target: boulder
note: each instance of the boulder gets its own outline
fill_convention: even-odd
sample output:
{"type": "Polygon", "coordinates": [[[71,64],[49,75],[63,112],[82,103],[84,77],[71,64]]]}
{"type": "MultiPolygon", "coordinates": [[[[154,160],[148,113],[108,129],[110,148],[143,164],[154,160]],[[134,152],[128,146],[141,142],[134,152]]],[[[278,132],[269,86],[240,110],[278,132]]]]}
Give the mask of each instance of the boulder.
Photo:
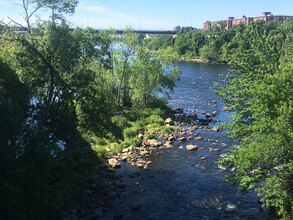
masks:
{"type": "Polygon", "coordinates": [[[164,123],[164,124],[168,125],[166,124],[170,125],[174,125],[174,123],[172,119],[171,118],[167,118],[164,123]]]}
{"type": "Polygon", "coordinates": [[[186,149],[190,151],[190,150],[194,150],[198,148],[197,147],[196,145],[188,145],[187,144],[186,149]]]}
{"type": "Polygon", "coordinates": [[[215,115],[219,114],[219,111],[213,111],[213,113],[211,114],[215,115]]]}
{"type": "Polygon", "coordinates": [[[168,141],[163,145],[167,148],[173,148],[173,144],[172,146],[170,141],[168,141]]]}
{"type": "Polygon", "coordinates": [[[121,160],[124,161],[126,161],[128,157],[129,156],[123,155],[125,156],[122,156],[121,160]]]}
{"type": "Polygon", "coordinates": [[[174,141],[175,139],[173,135],[171,135],[168,137],[168,141],[174,141]]]}
{"type": "Polygon", "coordinates": [[[144,150],[145,151],[140,151],[140,155],[143,156],[144,156],[149,153],[148,151],[144,150]]]}
{"type": "Polygon", "coordinates": [[[177,140],[182,141],[186,141],[186,137],[181,137],[177,140]]]}
{"type": "Polygon", "coordinates": [[[171,110],[174,112],[172,113],[179,114],[183,113],[184,109],[182,108],[175,108],[171,110]]]}
{"type": "Polygon", "coordinates": [[[117,160],[113,158],[109,159],[108,162],[109,166],[113,168],[117,168],[121,166],[120,162],[117,160]]]}
{"type": "Polygon", "coordinates": [[[211,128],[212,131],[218,132],[219,128],[215,126],[216,127],[211,128]]]}
{"type": "Polygon", "coordinates": [[[157,140],[151,139],[147,140],[146,140],[145,144],[148,146],[157,146],[158,143],[157,140]]]}
{"type": "Polygon", "coordinates": [[[223,147],[227,147],[227,144],[225,143],[221,143],[222,148],[223,147]]]}

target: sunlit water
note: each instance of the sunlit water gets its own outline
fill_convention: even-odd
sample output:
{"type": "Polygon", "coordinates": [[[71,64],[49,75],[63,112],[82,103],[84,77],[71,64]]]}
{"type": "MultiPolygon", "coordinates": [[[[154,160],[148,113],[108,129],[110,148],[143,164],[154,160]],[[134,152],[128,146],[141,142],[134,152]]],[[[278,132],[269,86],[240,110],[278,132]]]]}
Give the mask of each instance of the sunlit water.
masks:
{"type": "MultiPolygon", "coordinates": [[[[215,162],[236,142],[220,132],[195,130],[201,137],[218,140],[217,145],[212,145],[212,142],[206,141],[200,141],[195,139],[180,143],[176,141],[172,150],[163,150],[159,156],[151,156],[152,164],[150,164],[148,170],[142,170],[124,163],[121,168],[116,171],[117,175],[122,174],[122,181],[126,186],[126,190],[113,202],[113,206],[104,213],[102,219],[112,219],[115,214],[123,214],[122,219],[207,219],[270,219],[267,209],[262,210],[258,202],[259,198],[252,192],[241,195],[237,193],[236,187],[228,185],[228,183],[224,182],[224,177],[227,172],[220,169],[215,162]],[[206,149],[194,151],[186,151],[185,146],[189,144],[195,144],[206,149]],[[135,204],[142,205],[138,210],[132,210],[130,207],[135,204]],[[209,148],[220,148],[219,152],[211,152],[207,150],[209,148]],[[219,143],[226,143],[229,147],[223,148],[219,143]],[[199,160],[203,156],[207,157],[207,160],[199,160]]],[[[214,119],[222,122],[226,122],[231,114],[222,110],[224,104],[211,89],[214,87],[214,82],[220,82],[223,80],[218,74],[229,72],[229,66],[219,65],[197,64],[185,62],[178,65],[182,71],[181,81],[177,82],[177,87],[171,96],[173,99],[169,102],[172,107],[180,107],[184,108],[186,112],[197,110],[199,118],[205,118],[200,112],[211,113],[217,109],[220,113],[214,119]],[[216,107],[211,104],[212,100],[217,100],[216,107]],[[184,97],[185,101],[179,98],[184,97]]],[[[218,124],[209,124],[212,127],[218,124]]]]}

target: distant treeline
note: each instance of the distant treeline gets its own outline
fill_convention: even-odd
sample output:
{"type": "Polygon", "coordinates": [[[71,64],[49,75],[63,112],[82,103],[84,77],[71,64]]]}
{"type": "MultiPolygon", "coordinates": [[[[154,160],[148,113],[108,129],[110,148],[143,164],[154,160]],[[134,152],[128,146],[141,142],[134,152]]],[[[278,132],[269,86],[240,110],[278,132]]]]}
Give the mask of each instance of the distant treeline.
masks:
{"type": "MultiPolygon", "coordinates": [[[[239,54],[252,49],[253,45],[253,38],[255,34],[261,35],[264,39],[278,42],[279,46],[281,47],[286,39],[287,35],[286,33],[288,29],[292,28],[293,24],[293,19],[289,18],[282,24],[280,24],[276,21],[265,22],[261,20],[255,22],[248,26],[241,24],[234,26],[228,31],[224,28],[215,25],[208,29],[204,29],[199,31],[194,31],[194,29],[190,27],[183,27],[178,33],[176,39],[170,36],[156,35],[151,38],[144,41],[144,43],[150,50],[157,50],[163,48],[172,47],[178,54],[179,58],[196,59],[202,59],[215,62],[224,63],[230,63],[239,56],[239,54]]],[[[281,48],[275,48],[281,50],[281,48]]]]}

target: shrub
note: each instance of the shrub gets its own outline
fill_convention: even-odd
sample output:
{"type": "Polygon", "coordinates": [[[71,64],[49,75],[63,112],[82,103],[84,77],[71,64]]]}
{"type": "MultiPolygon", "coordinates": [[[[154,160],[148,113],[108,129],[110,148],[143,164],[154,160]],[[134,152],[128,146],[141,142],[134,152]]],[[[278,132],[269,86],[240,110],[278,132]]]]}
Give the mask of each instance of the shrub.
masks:
{"type": "Polygon", "coordinates": [[[157,139],[156,135],[152,134],[147,134],[146,137],[147,140],[152,139],[157,139]]]}
{"type": "Polygon", "coordinates": [[[163,134],[170,134],[174,131],[174,127],[170,126],[166,127],[165,126],[161,132],[163,134]]]}

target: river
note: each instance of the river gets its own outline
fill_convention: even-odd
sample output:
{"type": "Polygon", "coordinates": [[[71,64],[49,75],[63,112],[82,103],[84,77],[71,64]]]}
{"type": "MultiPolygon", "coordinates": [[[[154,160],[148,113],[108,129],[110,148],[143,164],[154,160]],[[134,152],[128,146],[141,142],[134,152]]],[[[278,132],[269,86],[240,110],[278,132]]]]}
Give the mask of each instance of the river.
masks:
{"type": "MultiPolygon", "coordinates": [[[[196,219],[271,219],[269,213],[266,209],[262,209],[259,202],[259,197],[253,192],[246,193],[241,195],[237,193],[237,188],[224,181],[224,177],[227,172],[219,169],[215,161],[236,143],[225,134],[220,132],[197,130],[202,138],[214,139],[214,141],[202,141],[195,139],[189,140],[185,142],[175,142],[174,149],[162,150],[159,155],[152,155],[152,161],[147,170],[139,169],[126,163],[122,163],[122,167],[115,172],[122,177],[120,181],[126,186],[125,191],[117,198],[113,202],[112,208],[109,208],[103,215],[102,219],[112,219],[115,215],[121,219],[169,219],[173,220],[196,219]],[[185,146],[189,144],[194,144],[203,149],[195,151],[186,151],[185,146]],[[208,151],[212,148],[216,148],[221,149],[218,151],[208,151]],[[226,143],[228,147],[222,147],[220,143],[226,143]],[[200,160],[203,156],[208,158],[205,160],[200,160]]],[[[169,104],[173,107],[179,107],[184,108],[187,113],[195,110],[195,105],[200,119],[206,117],[202,112],[207,113],[211,113],[216,110],[220,113],[213,118],[218,122],[210,123],[210,127],[217,126],[219,122],[227,122],[232,113],[223,111],[224,104],[211,89],[214,87],[214,82],[222,82],[223,79],[218,74],[229,72],[229,67],[224,65],[219,65],[199,64],[187,62],[183,62],[178,65],[182,72],[181,79],[177,84],[169,104]],[[214,99],[217,103],[212,103],[214,99]]]]}

